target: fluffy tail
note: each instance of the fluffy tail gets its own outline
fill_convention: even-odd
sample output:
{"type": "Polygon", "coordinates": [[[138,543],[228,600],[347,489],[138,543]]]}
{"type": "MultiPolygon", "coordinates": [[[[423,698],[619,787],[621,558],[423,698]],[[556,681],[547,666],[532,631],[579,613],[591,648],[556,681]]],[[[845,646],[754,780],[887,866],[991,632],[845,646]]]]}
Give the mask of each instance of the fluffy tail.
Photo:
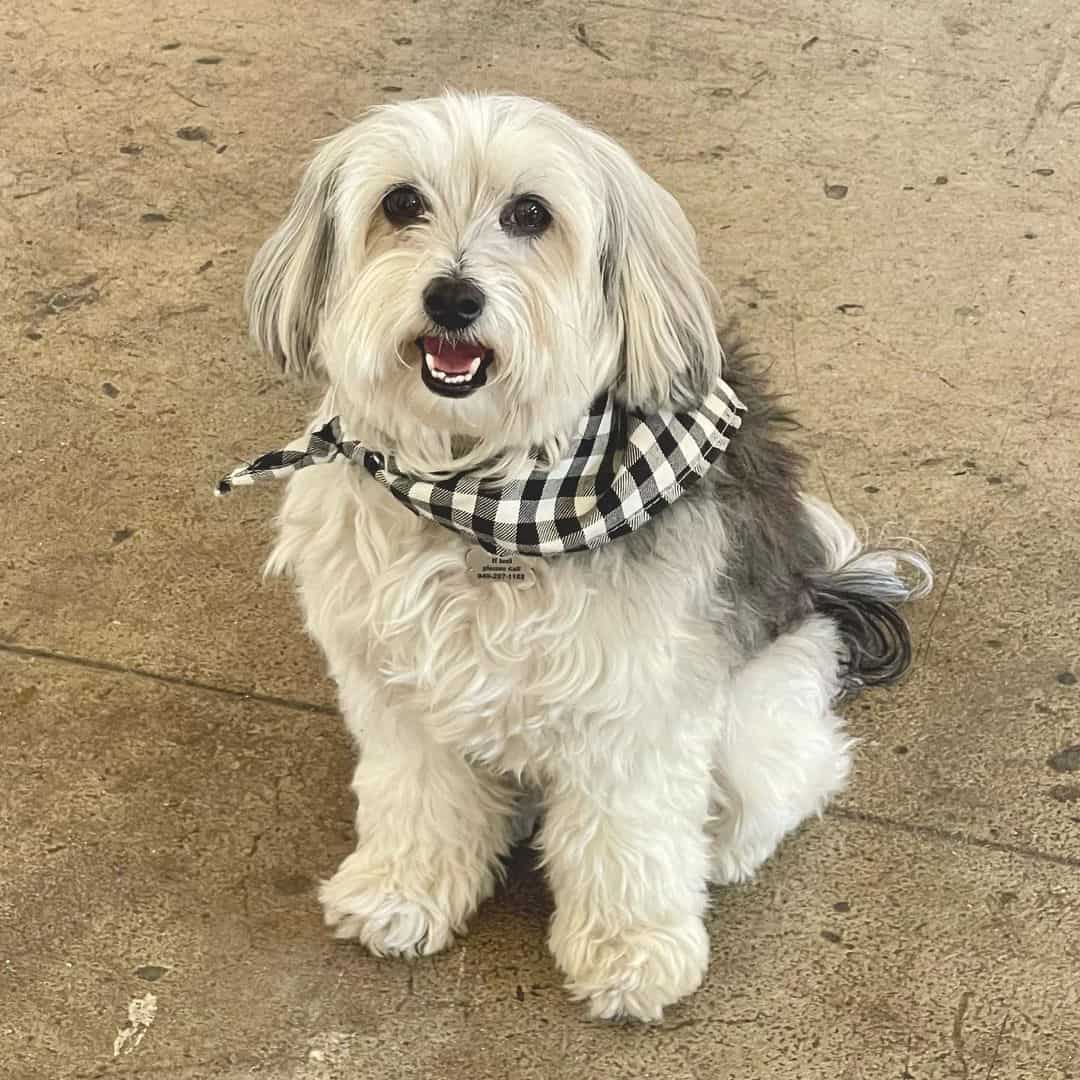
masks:
{"type": "Polygon", "coordinates": [[[826,567],[811,578],[816,610],[835,619],[846,653],[842,675],[845,690],[852,693],[864,687],[894,684],[912,663],[911,633],[898,605],[925,597],[933,587],[933,572],[924,554],[909,548],[865,548],[850,524],[831,507],[811,497],[803,497],[806,510],[827,551],[826,567]]]}

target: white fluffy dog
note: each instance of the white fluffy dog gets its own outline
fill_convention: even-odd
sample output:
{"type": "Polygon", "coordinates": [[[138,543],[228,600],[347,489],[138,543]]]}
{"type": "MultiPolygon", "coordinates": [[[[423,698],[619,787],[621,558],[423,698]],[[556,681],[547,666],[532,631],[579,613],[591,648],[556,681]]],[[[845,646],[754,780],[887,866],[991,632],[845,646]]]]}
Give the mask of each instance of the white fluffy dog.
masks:
{"type": "Polygon", "coordinates": [[[776,439],[789,418],[765,391],[753,360],[718,333],[714,295],[699,264],[693,233],[678,205],[613,142],[549,106],[513,96],[449,96],[380,108],[324,144],[309,167],[288,217],[255,258],[247,295],[254,337],[289,372],[317,374],[328,384],[322,414],[339,418],[342,431],[416,478],[468,475],[495,486],[524,466],[561,461],[592,402],[607,395],[625,415],[644,417],[692,409],[724,379],[745,409],[725,451],[661,513],[610,541],[552,556],[508,555],[517,577],[493,581],[475,573],[476,539],[412,512],[347,455],[289,479],[270,567],[296,579],[308,629],[324,651],[361,756],[355,774],[357,847],[320,891],[327,924],[378,954],[423,955],[444,949],[494,888],[528,802],[539,797],[538,848],[556,900],[549,945],[573,992],[597,1016],[651,1019],[698,986],[707,967],[707,885],[747,880],[798,823],[820,812],[848,775],[851,744],[833,707],[842,692],[899,677],[910,659],[910,637],[894,605],[929,589],[929,566],[911,552],[862,550],[852,529],[832,509],[799,494],[799,459],[776,439]],[[916,571],[914,587],[897,576],[900,561],[916,571]]]}

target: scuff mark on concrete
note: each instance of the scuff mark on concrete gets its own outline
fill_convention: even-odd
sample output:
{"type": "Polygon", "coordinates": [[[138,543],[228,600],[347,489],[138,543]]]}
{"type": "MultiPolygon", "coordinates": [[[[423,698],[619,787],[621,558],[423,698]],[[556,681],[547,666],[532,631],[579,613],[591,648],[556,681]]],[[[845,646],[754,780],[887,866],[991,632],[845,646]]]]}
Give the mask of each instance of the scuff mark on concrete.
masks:
{"type": "Polygon", "coordinates": [[[128,1023],[119,1030],[113,1045],[113,1057],[132,1053],[139,1046],[156,1017],[157,1011],[157,996],[148,992],[145,996],[132,999],[128,1006],[128,1023]]]}

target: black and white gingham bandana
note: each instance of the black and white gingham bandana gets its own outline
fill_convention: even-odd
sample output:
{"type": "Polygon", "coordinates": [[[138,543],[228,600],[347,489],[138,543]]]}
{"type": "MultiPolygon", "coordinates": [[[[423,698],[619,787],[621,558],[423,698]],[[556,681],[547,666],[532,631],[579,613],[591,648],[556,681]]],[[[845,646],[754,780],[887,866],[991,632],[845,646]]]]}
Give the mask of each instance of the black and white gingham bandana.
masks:
{"type": "Polygon", "coordinates": [[[324,422],[303,438],[234,470],[216,486],[217,495],[229,494],[235,487],[284,476],[307,466],[329,462],[341,456],[361,465],[400,502],[417,514],[477,541],[487,552],[545,556],[596,548],[639,528],[682,495],[687,486],[706,473],[728,444],[728,433],[740,427],[743,404],[724,382],[695,409],[687,412],[660,411],[646,417],[619,407],[609,393],[598,398],[583,419],[566,456],[550,468],[540,468],[535,462],[520,473],[494,483],[467,472],[435,481],[396,472],[394,460],[344,437],[338,416],[324,422]]]}

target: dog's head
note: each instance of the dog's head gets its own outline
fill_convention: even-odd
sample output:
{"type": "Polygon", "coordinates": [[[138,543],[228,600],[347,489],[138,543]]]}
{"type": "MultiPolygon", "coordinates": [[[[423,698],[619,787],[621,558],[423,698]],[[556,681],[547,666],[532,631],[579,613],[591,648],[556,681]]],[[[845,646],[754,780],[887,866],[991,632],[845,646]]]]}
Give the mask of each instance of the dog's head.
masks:
{"type": "Polygon", "coordinates": [[[369,417],[396,442],[405,443],[420,429],[439,436],[462,435],[491,449],[547,444],[573,425],[600,391],[613,387],[630,406],[645,408],[695,401],[710,389],[721,372],[711,288],[701,271],[692,230],[677,203],[616,144],[548,105],[518,97],[452,95],[383,107],[325,143],[308,168],[288,217],[255,257],[246,297],[254,338],[290,372],[322,372],[347,410],[369,417]]]}

